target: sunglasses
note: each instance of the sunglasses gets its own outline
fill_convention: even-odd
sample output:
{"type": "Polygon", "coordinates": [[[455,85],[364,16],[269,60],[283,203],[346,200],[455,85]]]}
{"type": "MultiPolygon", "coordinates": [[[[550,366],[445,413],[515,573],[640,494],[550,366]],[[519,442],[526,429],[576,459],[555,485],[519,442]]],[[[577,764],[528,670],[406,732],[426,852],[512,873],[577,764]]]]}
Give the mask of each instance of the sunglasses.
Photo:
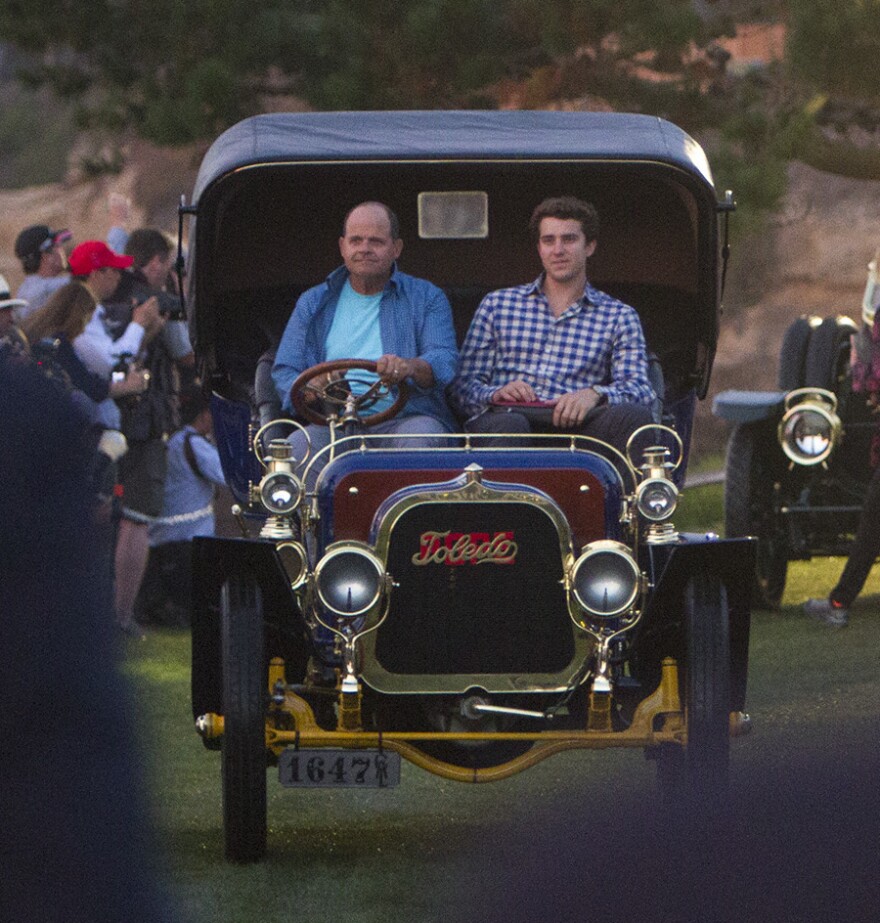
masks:
{"type": "Polygon", "coordinates": [[[57,246],[71,239],[72,235],[67,231],[61,231],[54,235],[45,239],[39,246],[39,252],[46,252],[51,250],[57,246]]]}

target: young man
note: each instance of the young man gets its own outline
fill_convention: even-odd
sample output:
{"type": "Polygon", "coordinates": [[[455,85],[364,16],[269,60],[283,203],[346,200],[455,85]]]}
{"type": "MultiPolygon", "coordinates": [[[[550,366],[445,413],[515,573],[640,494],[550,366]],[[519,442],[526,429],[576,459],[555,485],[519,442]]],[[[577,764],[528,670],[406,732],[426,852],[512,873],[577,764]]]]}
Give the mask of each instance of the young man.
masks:
{"type": "Polygon", "coordinates": [[[63,246],[72,236],[68,229],[52,230],[46,225],[35,225],[25,229],[18,235],[15,245],[15,254],[21,260],[25,278],[18,290],[17,297],[25,301],[27,305],[17,308],[18,322],[42,307],[51,295],[69,281],[67,262],[63,246]]]}
{"type": "MultiPolygon", "coordinates": [[[[632,431],[652,421],[651,404],[655,397],[648,379],[646,345],[638,316],[633,308],[590,286],[585,265],[597,248],[598,217],[593,205],[571,197],[549,198],[538,205],[529,221],[544,271],[534,282],[490,293],[483,299],[473,319],[462,350],[461,367],[449,394],[466,421],[468,431],[493,433],[576,432],[602,439],[622,452],[632,431]],[[518,405],[540,403],[552,409],[547,425],[533,423],[518,405]]],[[[489,444],[506,444],[500,439],[489,444]]]]}
{"type": "MultiPolygon", "coordinates": [[[[325,282],[306,291],[299,299],[278,348],[272,374],[283,408],[290,411],[290,388],[299,374],[309,367],[329,360],[352,358],[377,361],[377,375],[393,384],[405,381],[411,386],[410,398],[398,416],[372,429],[376,433],[442,434],[456,428],[444,398],[444,389],[454,376],[457,354],[450,305],[444,293],[431,283],[400,272],[395,266],[403,248],[397,216],[384,204],[369,201],[353,208],[346,216],[339,245],[344,264],[332,273],[325,282]]],[[[329,444],[328,427],[309,425],[312,451],[329,444]]],[[[408,446],[431,444],[430,438],[421,442],[400,440],[408,446]]]]}

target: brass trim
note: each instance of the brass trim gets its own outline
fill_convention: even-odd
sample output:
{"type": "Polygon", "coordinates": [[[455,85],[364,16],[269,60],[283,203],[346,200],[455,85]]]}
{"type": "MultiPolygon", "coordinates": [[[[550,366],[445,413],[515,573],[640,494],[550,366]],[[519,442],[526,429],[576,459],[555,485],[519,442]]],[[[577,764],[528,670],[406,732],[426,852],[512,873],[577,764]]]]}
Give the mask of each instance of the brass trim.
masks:
{"type": "MultiPolygon", "coordinates": [[[[608,464],[609,470],[623,495],[635,491],[641,476],[625,456],[608,443],[593,437],[576,434],[496,434],[492,437],[508,442],[512,445],[474,446],[471,441],[479,438],[479,434],[445,433],[431,437],[443,441],[443,445],[426,447],[422,446],[406,447],[405,442],[424,439],[420,434],[394,434],[393,439],[399,444],[393,450],[395,454],[439,455],[451,452],[493,454],[508,452],[513,448],[524,456],[551,451],[560,454],[587,455],[601,459],[608,464]],[[629,491],[620,470],[625,470],[631,482],[629,491]],[[537,444],[533,445],[526,444],[531,440],[537,444]]],[[[390,435],[365,432],[336,439],[303,461],[303,482],[308,484],[314,481],[316,487],[306,494],[314,494],[332,463],[343,455],[343,451],[365,454],[391,451],[387,445],[390,435]]]]}
{"type": "MultiPolygon", "coordinates": [[[[572,660],[561,670],[551,673],[501,674],[398,674],[387,671],[376,661],[376,633],[362,639],[364,655],[361,676],[364,682],[376,691],[391,694],[458,694],[476,686],[492,693],[559,692],[569,688],[573,681],[582,681],[582,666],[592,656],[594,644],[587,634],[575,630],[572,660]]],[[[526,505],[540,510],[553,524],[559,539],[560,560],[563,576],[573,555],[573,541],[567,519],[557,505],[539,490],[522,485],[518,489],[483,479],[478,465],[470,465],[463,474],[453,480],[423,485],[417,493],[409,493],[393,504],[385,511],[378,529],[375,549],[379,559],[387,563],[392,533],[403,516],[417,507],[455,503],[510,503],[526,505]]],[[[374,607],[367,616],[367,623],[371,624],[379,614],[379,607],[374,607]]]]}
{"type": "MultiPolygon", "coordinates": [[[[293,716],[295,728],[287,730],[266,725],[266,746],[277,755],[286,747],[319,748],[323,747],[355,749],[381,747],[400,753],[403,758],[425,770],[447,779],[464,782],[490,782],[510,777],[537,764],[552,755],[572,749],[647,748],[663,744],[687,746],[686,728],[678,694],[677,666],[674,660],[668,659],[664,662],[660,685],[637,706],[631,725],[623,730],[537,730],[533,732],[455,733],[443,732],[425,732],[325,731],[316,724],[312,710],[302,698],[291,692],[286,693],[283,711],[293,716]],[[502,740],[532,741],[535,745],[519,757],[497,766],[481,769],[473,769],[445,762],[428,755],[414,745],[421,741],[498,741],[502,740]]],[[[223,723],[221,716],[209,715],[202,722],[203,736],[214,737],[222,735],[223,723]]]]}

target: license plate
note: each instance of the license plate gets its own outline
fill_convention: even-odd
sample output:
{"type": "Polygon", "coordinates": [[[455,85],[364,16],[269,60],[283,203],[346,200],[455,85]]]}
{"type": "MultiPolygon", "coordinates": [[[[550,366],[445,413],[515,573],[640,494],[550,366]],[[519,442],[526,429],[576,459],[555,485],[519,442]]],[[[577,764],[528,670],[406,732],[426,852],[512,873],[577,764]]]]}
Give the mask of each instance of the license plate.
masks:
{"type": "Polygon", "coordinates": [[[285,787],[367,788],[388,788],[398,786],[400,779],[400,755],[394,751],[330,749],[285,749],[279,756],[279,781],[285,787]]]}

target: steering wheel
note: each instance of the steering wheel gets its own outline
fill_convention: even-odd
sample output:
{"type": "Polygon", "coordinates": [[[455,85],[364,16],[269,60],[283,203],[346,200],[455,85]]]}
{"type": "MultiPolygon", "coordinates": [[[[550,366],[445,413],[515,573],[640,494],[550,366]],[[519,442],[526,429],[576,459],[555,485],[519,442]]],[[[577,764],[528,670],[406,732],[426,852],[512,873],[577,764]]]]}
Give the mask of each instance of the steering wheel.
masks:
{"type": "Polygon", "coordinates": [[[328,426],[332,417],[355,416],[364,427],[375,426],[396,416],[407,402],[410,390],[405,381],[395,384],[379,379],[374,381],[354,376],[328,380],[322,387],[310,384],[318,376],[351,370],[360,370],[376,374],[376,362],[357,359],[342,359],[320,363],[305,370],[298,376],[291,387],[290,396],[291,404],[297,413],[313,424],[328,426]],[[374,405],[383,398],[396,393],[396,398],[391,406],[380,412],[361,416],[360,412],[374,405]],[[368,388],[363,394],[352,393],[351,384],[358,381],[368,388]]]}

